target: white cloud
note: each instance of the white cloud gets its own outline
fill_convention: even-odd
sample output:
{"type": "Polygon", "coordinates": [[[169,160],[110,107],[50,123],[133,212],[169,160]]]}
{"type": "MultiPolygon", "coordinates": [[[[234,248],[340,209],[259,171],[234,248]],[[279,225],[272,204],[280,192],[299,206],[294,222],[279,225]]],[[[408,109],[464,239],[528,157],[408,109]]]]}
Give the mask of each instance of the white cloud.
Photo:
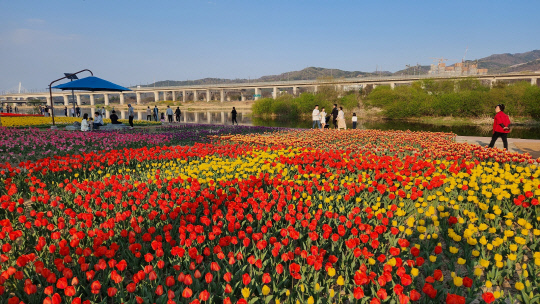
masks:
{"type": "Polygon", "coordinates": [[[46,23],[47,22],[43,19],[34,18],[30,18],[25,20],[29,25],[42,25],[46,23]]]}
{"type": "Polygon", "coordinates": [[[81,36],[74,34],[60,34],[46,31],[30,29],[26,28],[20,28],[4,33],[0,33],[0,41],[3,43],[16,45],[21,46],[25,45],[29,45],[37,43],[54,43],[70,41],[78,40],[81,36]]]}

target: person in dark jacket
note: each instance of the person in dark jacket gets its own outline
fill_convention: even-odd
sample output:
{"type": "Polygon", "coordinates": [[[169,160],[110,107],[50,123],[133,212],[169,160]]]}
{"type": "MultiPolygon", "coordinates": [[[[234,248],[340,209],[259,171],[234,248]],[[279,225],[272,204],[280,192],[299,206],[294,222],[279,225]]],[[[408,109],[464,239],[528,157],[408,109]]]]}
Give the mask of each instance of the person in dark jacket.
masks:
{"type": "Polygon", "coordinates": [[[181,111],[178,106],[177,109],[175,111],[176,121],[179,122],[180,122],[181,112],[181,111]]]}
{"type": "Polygon", "coordinates": [[[237,118],[236,120],[237,114],[237,112],[234,106],[233,109],[231,113],[232,119],[232,123],[234,126],[235,121],[238,126],[237,118]]]}
{"type": "Polygon", "coordinates": [[[331,113],[333,120],[334,129],[337,129],[337,118],[339,111],[337,107],[337,104],[334,104],[334,107],[331,113]]]}
{"type": "Polygon", "coordinates": [[[110,114],[111,123],[114,124],[123,124],[117,120],[119,119],[115,111],[113,109],[111,116],[110,114]]]}
{"type": "Polygon", "coordinates": [[[507,135],[510,131],[510,120],[508,116],[504,113],[505,107],[503,104],[498,104],[495,108],[496,115],[495,115],[493,127],[493,134],[492,139],[489,145],[489,148],[493,148],[496,141],[501,136],[503,143],[505,150],[508,150],[507,135]]]}

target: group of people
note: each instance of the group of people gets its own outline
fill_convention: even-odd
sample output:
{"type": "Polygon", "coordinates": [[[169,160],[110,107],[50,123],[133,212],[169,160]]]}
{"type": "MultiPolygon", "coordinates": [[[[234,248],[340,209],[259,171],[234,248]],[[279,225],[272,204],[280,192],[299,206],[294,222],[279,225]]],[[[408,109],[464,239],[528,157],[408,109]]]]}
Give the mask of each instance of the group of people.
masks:
{"type": "Polygon", "coordinates": [[[9,105],[6,105],[6,109],[5,112],[4,111],[3,105],[0,105],[0,111],[1,113],[19,113],[18,108],[17,106],[13,107],[9,105]]]}
{"type": "Polygon", "coordinates": [[[81,113],[80,107],[78,106],[77,105],[74,109],[73,107],[68,110],[67,105],[64,109],[64,115],[67,117],[80,117],[81,113]],[[69,115],[68,116],[68,111],[71,114],[69,115]]]}
{"type": "MultiPolygon", "coordinates": [[[[161,117],[159,118],[161,122],[165,122],[165,115],[166,113],[168,121],[170,123],[174,122],[173,117],[174,115],[176,119],[176,122],[180,122],[181,114],[182,113],[178,106],[174,113],[173,111],[168,104],[168,106],[165,113],[162,112],[161,113],[161,117]]],[[[158,120],[159,114],[159,110],[156,105],[152,110],[148,105],[146,112],[147,114],[147,121],[152,121],[152,117],[155,121],[160,121],[158,120]]]]}
{"type": "MultiPolygon", "coordinates": [[[[105,110],[103,107],[101,110],[99,109],[94,113],[95,119],[90,118],[86,112],[84,115],[81,124],[81,131],[90,131],[90,126],[92,126],[92,129],[96,130],[100,127],[104,125],[103,119],[105,116],[105,110]],[[90,120],[93,120],[92,125],[90,125],[90,120]]],[[[128,118],[130,129],[134,128],[133,118],[134,120],[134,108],[128,103],[128,118]]],[[[111,124],[123,124],[119,121],[119,117],[113,109],[110,116],[111,124]]]]}
{"type": "MultiPolygon", "coordinates": [[[[322,130],[326,128],[329,129],[330,127],[330,121],[332,121],[334,129],[342,130],[340,129],[347,129],[343,107],[339,107],[339,110],[337,105],[335,103],[331,113],[327,115],[324,106],[319,112],[319,107],[320,106],[316,105],[312,113],[312,118],[313,122],[312,129],[318,128],[322,130]]],[[[357,123],[357,118],[356,113],[353,113],[352,120],[353,129],[356,129],[357,123]]]]}

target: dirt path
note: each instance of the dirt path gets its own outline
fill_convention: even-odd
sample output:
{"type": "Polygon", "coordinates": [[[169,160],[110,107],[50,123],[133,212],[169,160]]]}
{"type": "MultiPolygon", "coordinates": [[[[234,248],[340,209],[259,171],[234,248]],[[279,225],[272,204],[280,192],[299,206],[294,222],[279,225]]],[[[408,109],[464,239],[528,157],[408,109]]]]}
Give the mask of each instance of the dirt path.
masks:
{"type": "MultiPolygon", "coordinates": [[[[540,158],[540,140],[526,139],[508,138],[508,147],[509,151],[513,152],[524,153],[528,153],[534,158],[540,158]]],[[[476,144],[482,146],[488,146],[491,140],[491,137],[483,137],[461,136],[457,136],[456,139],[457,142],[464,143],[476,144]]],[[[498,139],[495,145],[495,147],[503,149],[503,144],[501,139],[498,139]]]]}

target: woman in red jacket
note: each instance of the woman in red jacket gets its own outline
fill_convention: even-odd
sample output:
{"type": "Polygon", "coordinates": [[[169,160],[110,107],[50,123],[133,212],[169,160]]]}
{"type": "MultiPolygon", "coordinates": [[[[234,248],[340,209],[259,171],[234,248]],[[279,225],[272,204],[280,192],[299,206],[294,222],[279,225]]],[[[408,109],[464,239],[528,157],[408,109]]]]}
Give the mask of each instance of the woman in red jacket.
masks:
{"type": "Polygon", "coordinates": [[[504,149],[508,150],[507,135],[510,131],[510,121],[508,116],[504,112],[505,106],[502,104],[498,104],[495,109],[496,114],[494,119],[493,130],[493,134],[491,142],[489,145],[490,148],[493,148],[496,141],[501,136],[504,145],[504,149]]]}

